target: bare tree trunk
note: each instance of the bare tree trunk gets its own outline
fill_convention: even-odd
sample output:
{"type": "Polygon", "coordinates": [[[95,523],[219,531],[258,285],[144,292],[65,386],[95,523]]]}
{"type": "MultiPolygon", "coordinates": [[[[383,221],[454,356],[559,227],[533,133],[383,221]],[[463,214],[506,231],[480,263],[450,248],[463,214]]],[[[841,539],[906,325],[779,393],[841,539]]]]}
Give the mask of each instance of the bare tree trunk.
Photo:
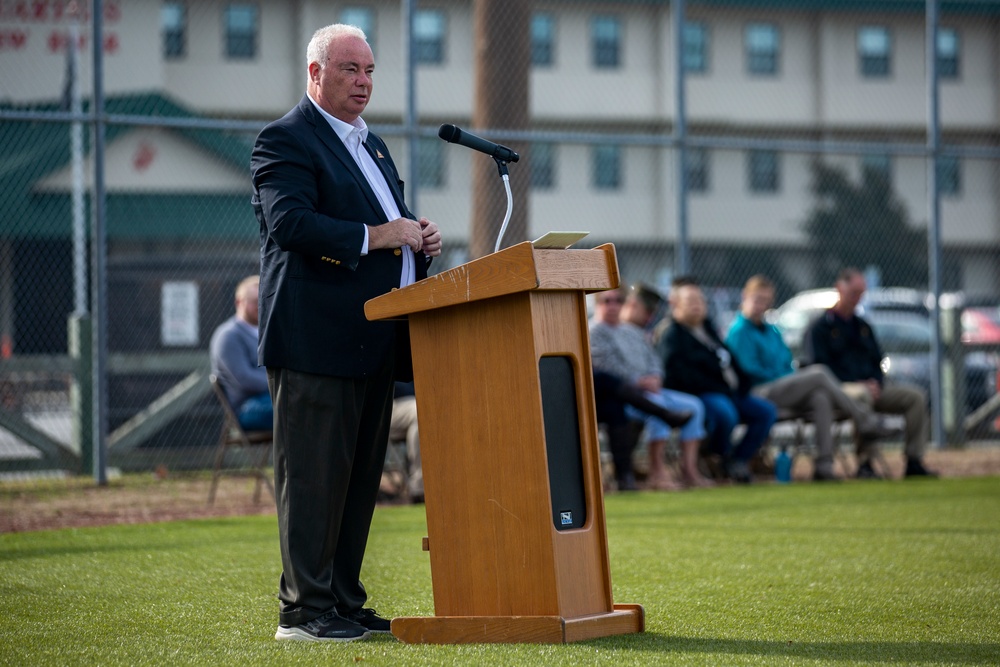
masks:
{"type": "MultiPolygon", "coordinates": [[[[473,16],[475,60],[475,84],[472,125],[479,130],[526,130],[529,124],[530,3],[526,0],[474,0],[473,16]]],[[[472,181],[473,192],[471,229],[469,247],[470,258],[477,258],[493,252],[506,209],[506,198],[496,163],[491,158],[473,154],[472,181]]],[[[510,181],[514,203],[513,213],[502,244],[503,248],[526,239],[529,201],[529,176],[526,146],[511,145],[503,140],[502,131],[489,137],[509,146],[522,157],[510,170],[510,181]]]]}

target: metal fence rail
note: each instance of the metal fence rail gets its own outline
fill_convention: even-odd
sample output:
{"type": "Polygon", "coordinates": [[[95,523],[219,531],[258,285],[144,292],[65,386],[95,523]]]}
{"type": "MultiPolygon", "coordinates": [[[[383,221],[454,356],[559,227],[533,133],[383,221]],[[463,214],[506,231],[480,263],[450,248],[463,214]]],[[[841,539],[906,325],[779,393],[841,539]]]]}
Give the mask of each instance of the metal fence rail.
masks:
{"type": "MultiPolygon", "coordinates": [[[[968,81],[948,79],[949,95],[976,76],[975,49],[997,43],[1000,3],[981,3],[982,18],[960,3],[911,3],[886,20],[884,2],[857,3],[849,13],[827,12],[819,0],[791,9],[779,1],[748,9],[735,2],[512,3],[530,17],[532,117],[522,126],[477,123],[473,57],[499,59],[501,66],[525,61],[510,53],[479,54],[469,40],[481,0],[447,0],[432,7],[411,1],[378,0],[364,6],[325,2],[305,3],[317,16],[364,21],[387,84],[377,84],[368,122],[390,145],[407,182],[407,196],[445,231],[446,253],[434,266],[440,270],[470,259],[499,225],[503,191],[475,194],[477,162],[436,139],[440,122],[455,122],[516,147],[525,159],[510,170],[524,229],[504,238],[507,245],[555,228],[593,228],[584,244],[616,243],[624,279],[665,289],[676,274],[695,273],[707,287],[720,326],[736,308],[739,286],[754,272],[770,274],[781,301],[804,289],[828,286],[837,267],[857,263],[876,285],[909,287],[931,297],[921,340],[906,352],[927,357],[935,443],[962,444],[968,430],[978,437],[995,437],[997,346],[963,341],[963,320],[1000,305],[1000,118],[950,125],[941,108],[941,28],[961,41],[968,81]],[[870,36],[875,49],[883,22],[890,44],[928,54],[918,79],[923,123],[870,86],[871,119],[863,122],[769,120],[766,115],[743,118],[734,106],[760,106],[774,86],[739,69],[769,65],[757,46],[781,48],[777,75],[795,76],[794,48],[807,49],[801,11],[831,34],[849,24],[859,37],[841,54],[865,68],[870,36]],[[820,184],[836,178],[867,215],[832,231],[819,220],[833,205],[820,184]],[[749,98],[711,100],[717,77],[723,90],[762,86],[749,98]],[[471,220],[498,219],[479,230],[471,220]]],[[[15,3],[0,3],[0,75],[11,84],[0,107],[0,470],[60,469],[106,479],[107,469],[197,469],[209,466],[221,418],[208,384],[207,342],[214,328],[232,314],[232,288],[258,267],[258,229],[249,205],[249,155],[256,132],[299,98],[303,66],[279,60],[300,44],[266,32],[280,23],[282,3],[254,4],[258,29],[252,58],[196,67],[183,59],[206,58],[203,42],[229,33],[203,31],[229,16],[225,3],[93,2],[80,22],[47,3],[30,17],[15,3]],[[162,72],[151,89],[121,64],[125,57],[162,72]],[[182,43],[169,20],[166,8],[186,11],[182,43]],[[246,95],[247,82],[261,81],[261,96],[246,95]]],[[[814,78],[829,77],[827,96],[838,95],[837,79],[819,68],[814,78]]],[[[318,26],[287,29],[296,36],[318,26]]]]}

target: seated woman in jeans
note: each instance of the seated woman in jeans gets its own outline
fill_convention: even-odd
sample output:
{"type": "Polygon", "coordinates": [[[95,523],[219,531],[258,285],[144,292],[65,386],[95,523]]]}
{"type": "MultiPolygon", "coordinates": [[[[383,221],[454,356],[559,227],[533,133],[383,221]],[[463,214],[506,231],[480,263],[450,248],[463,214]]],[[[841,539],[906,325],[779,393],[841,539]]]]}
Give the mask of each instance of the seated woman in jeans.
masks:
{"type": "Polygon", "coordinates": [[[712,451],[723,457],[729,477],[737,482],[748,483],[752,481],[749,462],[766,441],[777,416],[777,409],[770,401],[750,395],[750,380],[718,335],[707,315],[707,305],[701,288],[694,280],[685,278],[674,281],[670,295],[672,322],[659,341],[664,363],[664,385],[670,388],[698,396],[705,406],[708,445],[712,451]],[[746,431],[739,443],[734,446],[731,440],[732,431],[740,421],[746,424],[746,431]]]}

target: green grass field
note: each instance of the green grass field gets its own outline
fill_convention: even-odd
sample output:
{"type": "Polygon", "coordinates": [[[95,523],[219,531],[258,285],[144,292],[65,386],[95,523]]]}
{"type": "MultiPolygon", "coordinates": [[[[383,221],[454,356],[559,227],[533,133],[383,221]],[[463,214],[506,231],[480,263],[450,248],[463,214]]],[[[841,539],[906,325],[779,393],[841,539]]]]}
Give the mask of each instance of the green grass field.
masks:
{"type": "MultiPolygon", "coordinates": [[[[0,583],[4,610],[0,631],[0,665],[124,665],[147,664],[233,665],[346,664],[403,665],[728,665],[845,664],[1000,665],[1000,480],[993,477],[920,482],[882,482],[721,488],[680,494],[646,493],[609,496],[606,501],[615,601],[641,603],[646,609],[646,633],[563,646],[522,645],[410,646],[385,637],[343,645],[275,642],[279,559],[274,517],[255,517],[0,535],[0,583]]],[[[419,549],[425,526],[423,507],[392,507],[377,511],[363,577],[373,606],[386,616],[433,614],[428,555],[419,549]]]]}

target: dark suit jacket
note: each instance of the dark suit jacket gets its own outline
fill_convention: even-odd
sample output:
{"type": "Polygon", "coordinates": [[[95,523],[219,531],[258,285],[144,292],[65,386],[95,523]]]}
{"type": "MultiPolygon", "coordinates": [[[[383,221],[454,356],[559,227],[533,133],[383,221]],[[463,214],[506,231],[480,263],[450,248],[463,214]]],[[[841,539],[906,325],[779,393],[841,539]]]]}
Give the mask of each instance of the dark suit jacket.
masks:
{"type": "MultiPolygon", "coordinates": [[[[739,388],[735,393],[725,380],[719,358],[716,352],[705,345],[694,336],[687,327],[672,322],[660,341],[660,351],[664,360],[664,387],[691,394],[720,393],[725,395],[746,394],[750,389],[751,383],[749,377],[739,365],[734,356],[730,353],[730,361],[739,379],[739,388]]],[[[711,320],[705,320],[705,328],[709,335],[719,346],[728,350],[717,334],[711,320]]]]}
{"type": "Polygon", "coordinates": [[[881,384],[884,379],[881,363],[883,355],[874,333],[868,322],[856,314],[850,321],[842,319],[831,308],[814,320],[808,329],[804,338],[804,353],[807,363],[826,365],[842,382],[855,382],[875,379],[881,384]]]}
{"type": "MultiPolygon", "coordinates": [[[[267,125],[259,134],[252,155],[253,206],[260,225],[261,256],[258,359],[261,365],[323,375],[360,378],[376,371],[398,351],[404,359],[397,359],[397,375],[405,379],[409,374],[409,346],[404,322],[367,322],[363,310],[364,302],[398,287],[403,262],[400,249],[373,250],[361,257],[365,226],[387,223],[385,213],[359,167],[331,126],[305,95],[299,104],[280,119],[267,125]]],[[[365,146],[384,175],[402,216],[416,219],[403,202],[403,184],[382,140],[370,132],[365,146]]],[[[428,258],[422,253],[415,253],[417,280],[426,277],[428,258]]]]}

